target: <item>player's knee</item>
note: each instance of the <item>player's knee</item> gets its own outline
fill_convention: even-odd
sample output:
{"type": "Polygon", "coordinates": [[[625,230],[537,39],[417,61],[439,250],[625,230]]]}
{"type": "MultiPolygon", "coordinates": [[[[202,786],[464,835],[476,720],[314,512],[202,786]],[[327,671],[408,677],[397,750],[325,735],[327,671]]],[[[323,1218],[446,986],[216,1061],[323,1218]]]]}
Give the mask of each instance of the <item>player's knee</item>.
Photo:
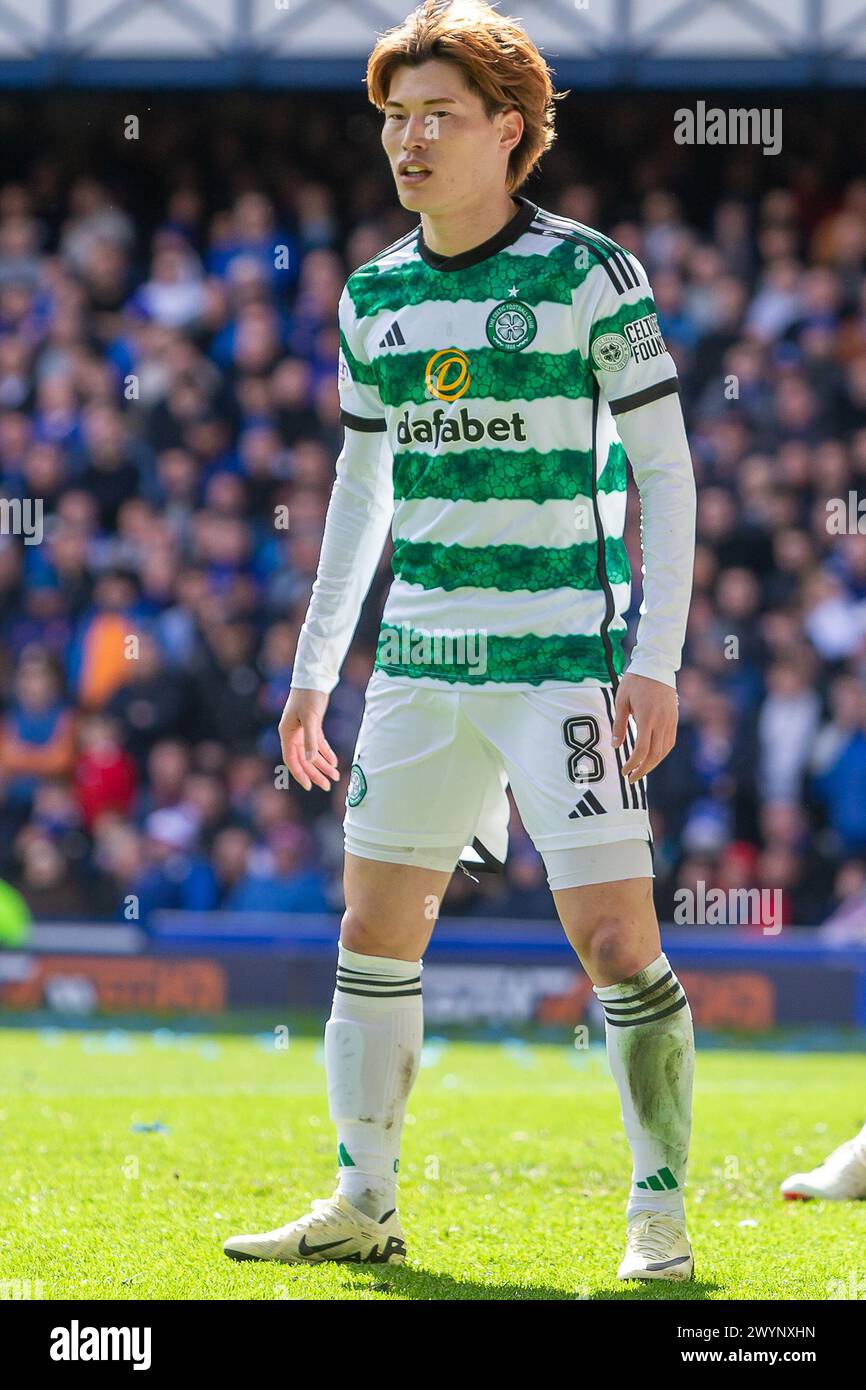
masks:
{"type": "Polygon", "coordinates": [[[607,982],[616,982],[628,978],[640,969],[642,963],[632,927],[627,918],[614,913],[608,913],[598,918],[587,930],[582,954],[589,964],[595,979],[607,982]]]}
{"type": "Polygon", "coordinates": [[[379,955],[389,955],[393,944],[383,926],[372,913],[368,914],[356,907],[347,907],[342,917],[340,936],[341,943],[345,948],[362,954],[379,955]]]}

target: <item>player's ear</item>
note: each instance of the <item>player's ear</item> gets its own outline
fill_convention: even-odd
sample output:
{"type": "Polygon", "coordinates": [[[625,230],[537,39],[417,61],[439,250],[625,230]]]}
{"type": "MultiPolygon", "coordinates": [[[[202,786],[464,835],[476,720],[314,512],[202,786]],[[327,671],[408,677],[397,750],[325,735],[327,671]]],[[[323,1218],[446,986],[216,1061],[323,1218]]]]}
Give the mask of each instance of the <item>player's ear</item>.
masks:
{"type": "Polygon", "coordinates": [[[522,113],[516,108],[509,108],[500,113],[500,142],[502,146],[510,151],[516,148],[522,138],[525,126],[525,122],[522,113]]]}

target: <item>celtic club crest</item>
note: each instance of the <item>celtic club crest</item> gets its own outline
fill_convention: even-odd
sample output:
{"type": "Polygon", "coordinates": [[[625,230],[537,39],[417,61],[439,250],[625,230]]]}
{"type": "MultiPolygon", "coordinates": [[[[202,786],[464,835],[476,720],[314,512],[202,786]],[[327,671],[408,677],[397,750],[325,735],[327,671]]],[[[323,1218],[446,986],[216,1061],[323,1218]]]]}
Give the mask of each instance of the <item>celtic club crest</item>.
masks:
{"type": "Polygon", "coordinates": [[[363,799],[367,791],[367,783],[366,778],[359,764],[355,763],[351,766],[347,795],[347,803],[349,807],[356,807],[363,799]]]}
{"type": "Polygon", "coordinates": [[[507,351],[519,351],[533,341],[537,332],[537,320],[531,308],[524,302],[517,300],[508,300],[494,307],[487,320],[486,329],[488,339],[494,347],[507,351]]]}

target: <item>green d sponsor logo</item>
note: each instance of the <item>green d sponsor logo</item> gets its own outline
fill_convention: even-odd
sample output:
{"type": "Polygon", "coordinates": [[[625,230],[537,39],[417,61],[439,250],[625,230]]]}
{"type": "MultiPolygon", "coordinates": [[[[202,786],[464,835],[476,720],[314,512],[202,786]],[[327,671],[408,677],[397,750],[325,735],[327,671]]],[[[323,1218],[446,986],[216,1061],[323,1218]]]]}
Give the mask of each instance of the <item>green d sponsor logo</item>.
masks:
{"type": "Polygon", "coordinates": [[[347,805],[354,808],[362,801],[367,791],[367,784],[365,776],[359,764],[355,763],[351,768],[347,796],[347,805]]]}
{"type": "Polygon", "coordinates": [[[618,371],[624,368],[629,358],[631,350],[628,341],[621,333],[605,333],[596,338],[591,347],[591,354],[594,362],[599,369],[611,371],[618,371]]]}
{"type": "Polygon", "coordinates": [[[520,300],[508,300],[494,307],[487,320],[486,329],[488,339],[493,346],[508,351],[517,351],[526,347],[535,338],[537,331],[537,320],[531,308],[520,300]]]}

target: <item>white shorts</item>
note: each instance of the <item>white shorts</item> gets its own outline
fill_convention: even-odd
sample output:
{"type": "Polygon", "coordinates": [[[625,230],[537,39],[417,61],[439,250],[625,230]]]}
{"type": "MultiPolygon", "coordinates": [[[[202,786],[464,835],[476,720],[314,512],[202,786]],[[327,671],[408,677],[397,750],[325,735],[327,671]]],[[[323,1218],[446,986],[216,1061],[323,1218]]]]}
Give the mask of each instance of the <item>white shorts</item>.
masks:
{"type": "Polygon", "coordinates": [[[602,882],[652,874],[645,779],[630,786],[620,771],[634,743],[633,720],[621,749],[612,748],[613,690],[608,686],[576,686],[539,690],[477,690],[435,689],[375,672],[367,688],[365,710],[353,760],[344,826],[347,851],[365,857],[433,867],[454,867],[463,847],[475,844],[483,855],[501,863],[506,859],[510,808],[506,793],[509,783],[525,829],[544,858],[552,888],[564,886],[562,851],[580,850],[588,863],[595,861],[603,877],[578,877],[581,882],[602,882]],[[610,872],[611,854],[600,847],[634,841],[625,872],[610,872]]]}

